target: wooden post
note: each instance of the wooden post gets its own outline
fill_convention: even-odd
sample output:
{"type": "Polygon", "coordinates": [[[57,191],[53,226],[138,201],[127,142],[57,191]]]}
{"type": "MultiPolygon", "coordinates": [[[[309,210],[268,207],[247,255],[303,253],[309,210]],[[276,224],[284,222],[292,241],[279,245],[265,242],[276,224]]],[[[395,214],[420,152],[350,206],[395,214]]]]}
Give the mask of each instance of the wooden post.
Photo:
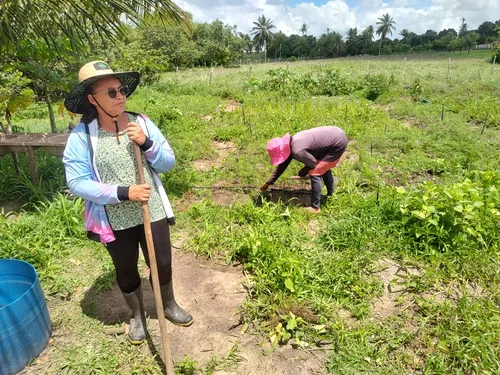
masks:
{"type": "Polygon", "coordinates": [[[403,64],[402,83],[404,83],[405,75],[406,63],[407,59],[405,56],[403,64]]]}
{"type": "Polygon", "coordinates": [[[378,181],[377,186],[376,200],[376,204],[379,205],[380,188],[380,181],[378,181]]]}
{"type": "Polygon", "coordinates": [[[39,186],[40,183],[37,171],[35,154],[34,151],[33,147],[29,146],[24,146],[25,151],[28,159],[28,163],[31,177],[34,184],[34,185],[39,186]]]}
{"type": "Polygon", "coordinates": [[[211,85],[212,81],[214,70],[213,66],[211,69],[209,82],[211,85]]]}
{"type": "Polygon", "coordinates": [[[486,127],[489,116],[489,113],[488,113],[484,122],[483,125],[482,129],[480,134],[482,135],[484,133],[485,127],[486,127]]]}
{"type": "Polygon", "coordinates": [[[448,78],[450,78],[451,72],[451,58],[449,58],[448,65],[448,78]]]}
{"type": "Polygon", "coordinates": [[[247,124],[245,122],[245,105],[243,102],[241,106],[242,108],[242,117],[243,125],[247,124]]]}
{"type": "MultiPolygon", "coordinates": [[[[148,203],[143,201],[141,205],[144,223],[144,228],[150,264],[152,283],[160,329],[166,369],[168,375],[175,375],[174,370],[173,361],[169,344],[167,328],[160,288],[158,269],[152,233],[148,203]]],[[[145,184],[144,169],[142,163],[142,155],[138,144],[134,142],[134,149],[139,179],[139,184],[145,184]]]]}
{"type": "Polygon", "coordinates": [[[445,105],[443,103],[442,107],[441,122],[445,121],[444,120],[445,109],[445,105]]]}
{"type": "Polygon", "coordinates": [[[18,155],[16,152],[12,152],[13,163],[14,165],[14,169],[17,175],[19,176],[20,174],[19,160],[18,155]]]}
{"type": "Polygon", "coordinates": [[[496,62],[497,57],[495,54],[492,64],[491,74],[495,73],[494,72],[494,69],[496,62]]]}

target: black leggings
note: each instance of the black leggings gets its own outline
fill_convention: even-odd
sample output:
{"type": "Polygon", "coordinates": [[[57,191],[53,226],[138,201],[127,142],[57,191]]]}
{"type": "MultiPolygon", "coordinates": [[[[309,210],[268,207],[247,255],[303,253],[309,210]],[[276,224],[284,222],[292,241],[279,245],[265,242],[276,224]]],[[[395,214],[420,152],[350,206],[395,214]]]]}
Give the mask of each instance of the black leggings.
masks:
{"type": "MultiPolygon", "coordinates": [[[[138,270],[138,245],[140,244],[145,259],[148,266],[150,266],[145,234],[143,224],[135,227],[123,230],[115,231],[114,234],[116,239],[106,245],[107,249],[111,256],[115,267],[117,282],[121,291],[125,293],[130,293],[136,290],[139,286],[141,282],[138,270]]],[[[152,223],[151,224],[152,233],[158,267],[160,285],[168,284],[172,279],[172,263],[171,246],[169,232],[169,225],[166,218],[152,223]]]]}
{"type": "Polygon", "coordinates": [[[323,180],[326,186],[327,190],[327,195],[330,196],[334,193],[334,181],[333,176],[331,170],[329,170],[321,176],[310,176],[311,182],[311,203],[312,207],[320,209],[321,200],[322,180],[323,180]]]}

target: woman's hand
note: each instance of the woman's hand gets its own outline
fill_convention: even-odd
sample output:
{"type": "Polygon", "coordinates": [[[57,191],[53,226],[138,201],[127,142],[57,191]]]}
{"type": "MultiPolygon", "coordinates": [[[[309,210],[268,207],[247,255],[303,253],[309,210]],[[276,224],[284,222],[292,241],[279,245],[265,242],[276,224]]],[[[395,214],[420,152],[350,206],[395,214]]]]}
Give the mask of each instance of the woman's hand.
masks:
{"type": "Polygon", "coordinates": [[[144,185],[131,185],[129,188],[129,200],[133,201],[146,202],[150,199],[151,186],[147,184],[142,184],[144,185]]]}
{"type": "Polygon", "coordinates": [[[134,122],[130,122],[127,126],[127,133],[130,140],[135,142],[139,145],[143,145],[144,144],[146,140],[146,136],[143,131],[141,127],[138,123],[134,122]]]}
{"type": "Polygon", "coordinates": [[[265,192],[269,187],[269,185],[267,182],[263,184],[260,189],[261,192],[265,192]]]}

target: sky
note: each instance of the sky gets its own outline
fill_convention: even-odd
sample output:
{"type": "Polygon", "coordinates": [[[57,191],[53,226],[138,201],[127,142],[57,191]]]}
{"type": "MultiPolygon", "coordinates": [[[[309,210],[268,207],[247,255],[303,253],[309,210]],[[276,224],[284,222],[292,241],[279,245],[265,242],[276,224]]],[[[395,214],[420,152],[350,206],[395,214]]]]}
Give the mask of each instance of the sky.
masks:
{"type": "Polygon", "coordinates": [[[238,30],[246,33],[250,31],[253,26],[253,22],[262,14],[274,21],[275,31],[282,30],[286,35],[299,34],[300,27],[304,22],[308,27],[308,34],[318,36],[326,32],[327,28],[345,35],[347,29],[355,27],[361,30],[370,25],[376,26],[377,19],[383,14],[389,13],[396,23],[396,30],[392,38],[398,37],[399,32],[406,28],[418,34],[425,33],[429,28],[439,32],[443,29],[452,28],[458,30],[462,18],[466,19],[469,29],[476,29],[484,20],[493,22],[500,19],[500,0],[311,0],[307,1],[299,0],[173,0],[181,8],[191,13],[196,22],[211,22],[218,19],[228,24],[237,26],[238,30]]]}

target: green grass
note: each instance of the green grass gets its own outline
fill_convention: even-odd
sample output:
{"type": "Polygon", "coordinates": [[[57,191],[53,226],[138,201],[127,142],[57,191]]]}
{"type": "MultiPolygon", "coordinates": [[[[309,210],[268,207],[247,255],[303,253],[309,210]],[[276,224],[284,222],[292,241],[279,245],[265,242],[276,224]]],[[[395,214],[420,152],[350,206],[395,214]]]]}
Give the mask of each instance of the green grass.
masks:
{"type": "MultiPolygon", "coordinates": [[[[500,70],[492,72],[484,52],[471,51],[471,55],[443,54],[402,56],[360,58],[262,65],[232,69],[216,69],[212,78],[207,68],[165,74],[159,82],[139,89],[129,101],[129,109],[146,113],[159,125],[175,151],[178,160],[175,169],[162,177],[176,207],[195,196],[200,201],[177,211],[178,230],[188,233],[187,249],[200,255],[223,259],[228,263],[242,262],[250,277],[249,295],[244,307],[246,322],[276,346],[287,341],[303,348],[330,342],[327,370],[333,374],[495,374],[500,372],[500,226],[500,170],[497,165],[500,158],[500,70]],[[230,185],[261,185],[272,171],[264,146],[269,138],[319,125],[337,125],[345,130],[350,140],[347,158],[334,172],[341,182],[334,197],[323,206],[321,215],[312,217],[296,206],[267,203],[257,207],[252,200],[220,206],[211,190],[192,190],[189,186],[230,185]],[[387,258],[414,272],[403,273],[397,287],[406,291],[392,296],[397,311],[379,319],[375,313],[377,298],[385,295],[379,267],[387,258]],[[201,159],[218,160],[212,171],[197,171],[193,162],[201,159]],[[222,154],[215,149],[213,142],[231,141],[236,147],[222,154]],[[335,90],[347,90],[348,95],[328,96],[323,93],[325,82],[335,90]],[[223,111],[230,99],[244,103],[245,123],[241,104],[232,112],[223,111]],[[365,98],[375,91],[378,96],[373,102],[365,98]],[[266,73],[271,68],[279,80],[266,73]],[[448,58],[453,59],[448,77],[448,58]]],[[[39,268],[44,289],[53,297],[55,326],[62,331],[74,327],[75,340],[55,347],[56,369],[75,373],[155,373],[158,364],[127,346],[125,341],[112,342],[99,335],[89,338],[89,332],[98,329],[98,324],[81,313],[76,289],[98,283],[101,290],[109,286],[113,278],[111,261],[83,237],[80,205],[55,194],[63,188],[61,162],[39,152],[43,188],[29,186],[27,175],[15,178],[9,158],[0,158],[0,196],[31,203],[16,222],[0,218],[0,256],[13,256],[29,260],[39,268]],[[67,272],[76,263],[78,272],[67,272]]],[[[46,118],[29,118],[40,109],[32,108],[14,118],[16,124],[31,131],[48,131],[46,118]]],[[[238,357],[235,348],[225,359],[216,358],[201,371],[207,373],[229,361],[232,366],[238,357]]],[[[276,185],[284,187],[294,184],[287,178],[301,167],[294,162],[276,185]]],[[[187,358],[177,366],[185,374],[197,367],[196,359],[187,358]]],[[[70,119],[58,118],[61,131],[70,119]]]]}

